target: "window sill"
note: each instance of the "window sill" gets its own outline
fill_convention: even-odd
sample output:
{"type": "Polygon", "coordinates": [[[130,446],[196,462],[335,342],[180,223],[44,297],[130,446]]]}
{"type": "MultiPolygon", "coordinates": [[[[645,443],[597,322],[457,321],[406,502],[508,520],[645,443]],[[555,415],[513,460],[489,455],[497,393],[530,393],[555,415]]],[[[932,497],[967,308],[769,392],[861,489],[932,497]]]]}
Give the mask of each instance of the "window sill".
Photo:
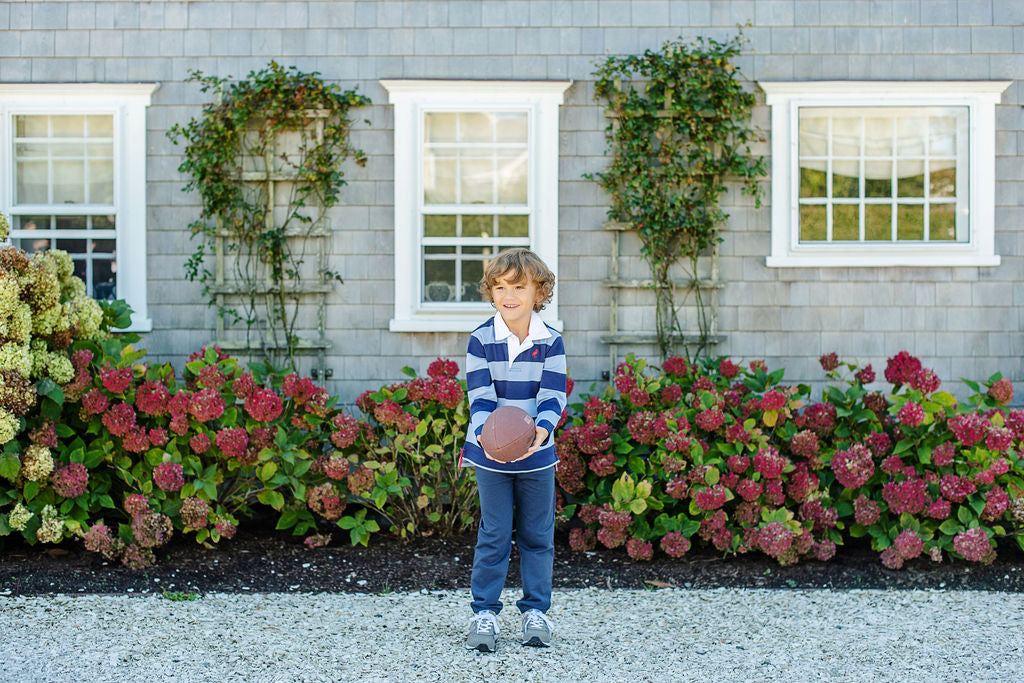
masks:
{"type": "MultiPolygon", "coordinates": [[[[478,314],[455,316],[451,315],[441,316],[427,316],[402,319],[394,318],[389,321],[389,331],[394,332],[457,332],[466,333],[471,332],[493,315],[493,310],[489,313],[485,311],[478,314]]],[[[564,329],[564,324],[562,320],[548,320],[543,321],[560,332],[564,329]]]]}
{"type": "Polygon", "coordinates": [[[830,254],[819,253],[803,255],[771,256],[766,257],[766,266],[770,268],[816,268],[839,267],[991,267],[1000,265],[1001,258],[997,255],[957,254],[897,254],[889,253],[867,254],[830,254]]]}

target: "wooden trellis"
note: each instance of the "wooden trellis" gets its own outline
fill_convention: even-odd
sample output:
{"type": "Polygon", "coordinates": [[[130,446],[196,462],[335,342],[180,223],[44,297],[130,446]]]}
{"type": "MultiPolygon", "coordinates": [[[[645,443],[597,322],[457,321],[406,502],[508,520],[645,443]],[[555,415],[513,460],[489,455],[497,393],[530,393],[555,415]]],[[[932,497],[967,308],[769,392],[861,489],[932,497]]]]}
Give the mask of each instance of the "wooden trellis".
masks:
{"type": "MultiPolygon", "coordinates": [[[[216,298],[216,344],[224,349],[252,355],[258,353],[278,364],[287,356],[289,347],[283,320],[266,320],[271,315],[266,298],[280,293],[280,287],[272,281],[269,268],[264,268],[265,280],[260,285],[230,280],[225,260],[227,241],[235,236],[219,220],[215,241],[215,283],[209,288],[216,298]],[[261,302],[266,313],[254,323],[257,329],[245,331],[245,339],[238,339],[225,319],[227,310],[241,302],[244,297],[261,302]],[[282,328],[275,333],[271,328],[275,325],[282,328]]],[[[287,227],[284,232],[285,238],[293,243],[306,242],[301,252],[314,257],[316,266],[313,277],[302,277],[298,283],[284,284],[284,294],[289,301],[297,301],[299,306],[307,305],[303,298],[316,307],[316,326],[301,328],[308,333],[312,331],[314,338],[300,338],[292,345],[293,353],[316,358],[310,373],[314,379],[328,379],[332,373],[326,366],[326,352],[332,346],[326,337],[326,296],[333,290],[327,266],[327,252],[330,230],[322,217],[311,225],[303,224],[298,227],[287,227]]],[[[298,181],[296,173],[275,169],[274,161],[278,154],[278,141],[276,137],[269,146],[260,170],[242,170],[241,182],[265,186],[267,230],[275,227],[275,210],[283,207],[277,200],[279,193],[298,181]]],[[[308,132],[315,136],[318,144],[323,141],[324,126],[329,113],[326,109],[306,112],[311,121],[308,132]]]]}

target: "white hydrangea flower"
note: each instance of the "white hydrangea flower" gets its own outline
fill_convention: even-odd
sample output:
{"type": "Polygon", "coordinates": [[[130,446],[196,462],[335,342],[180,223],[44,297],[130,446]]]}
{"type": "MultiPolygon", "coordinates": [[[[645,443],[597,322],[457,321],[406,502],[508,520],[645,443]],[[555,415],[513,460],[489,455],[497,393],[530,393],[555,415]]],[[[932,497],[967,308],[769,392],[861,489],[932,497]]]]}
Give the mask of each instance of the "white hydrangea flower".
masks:
{"type": "Polygon", "coordinates": [[[14,530],[23,531],[33,516],[31,511],[18,502],[10,513],[8,519],[9,526],[14,530]]]}
{"type": "Polygon", "coordinates": [[[27,379],[32,376],[33,360],[30,348],[27,344],[21,344],[7,343],[0,347],[0,370],[14,370],[18,372],[27,379]]]}
{"type": "Polygon", "coordinates": [[[54,468],[54,463],[49,448],[37,444],[33,444],[28,447],[22,459],[22,473],[25,478],[31,481],[41,481],[50,475],[54,468]]]}
{"type": "Polygon", "coordinates": [[[12,440],[17,433],[19,425],[19,420],[13,414],[0,407],[0,444],[4,444],[12,440]]]}

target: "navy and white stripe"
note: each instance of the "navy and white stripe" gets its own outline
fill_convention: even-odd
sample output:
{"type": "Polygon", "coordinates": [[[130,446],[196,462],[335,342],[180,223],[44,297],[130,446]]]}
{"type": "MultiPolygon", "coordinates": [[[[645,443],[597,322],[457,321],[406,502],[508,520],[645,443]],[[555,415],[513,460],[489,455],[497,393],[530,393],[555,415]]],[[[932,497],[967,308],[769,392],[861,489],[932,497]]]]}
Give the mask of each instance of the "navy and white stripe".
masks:
{"type": "Polygon", "coordinates": [[[566,405],[566,359],[562,338],[556,330],[545,325],[550,336],[536,339],[509,364],[507,340],[496,340],[494,318],[490,318],[471,333],[467,351],[466,376],[470,415],[470,423],[461,463],[464,467],[470,465],[501,472],[529,472],[554,466],[558,461],[554,444],[554,430],[566,405]],[[549,433],[547,441],[527,459],[512,463],[501,463],[486,458],[477,439],[487,418],[494,409],[506,405],[515,405],[534,417],[536,425],[547,429],[549,433]]]}

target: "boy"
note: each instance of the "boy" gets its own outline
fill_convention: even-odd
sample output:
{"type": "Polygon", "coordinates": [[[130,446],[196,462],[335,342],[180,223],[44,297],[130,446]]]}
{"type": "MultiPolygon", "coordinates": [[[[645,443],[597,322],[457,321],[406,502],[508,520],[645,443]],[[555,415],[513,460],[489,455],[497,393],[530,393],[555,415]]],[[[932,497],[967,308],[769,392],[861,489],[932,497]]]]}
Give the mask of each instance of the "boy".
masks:
{"type": "Polygon", "coordinates": [[[494,651],[498,629],[497,616],[503,606],[499,599],[507,573],[514,522],[519,549],[524,598],[516,603],[522,614],[522,644],[549,647],[552,625],[545,614],[551,603],[555,489],[554,467],[557,462],[553,434],[566,404],[566,360],[561,335],[542,321],[538,313],[551,298],[556,278],[543,261],[528,249],[518,248],[501,251],[487,265],[479,288],[498,312],[472,332],[468,345],[466,371],[471,420],[460,466],[475,466],[481,514],[471,580],[473,617],[465,647],[486,652],[494,651]],[[491,459],[479,439],[485,420],[496,407],[508,404],[518,406],[535,418],[536,440],[522,458],[506,463],[491,459]]]}

